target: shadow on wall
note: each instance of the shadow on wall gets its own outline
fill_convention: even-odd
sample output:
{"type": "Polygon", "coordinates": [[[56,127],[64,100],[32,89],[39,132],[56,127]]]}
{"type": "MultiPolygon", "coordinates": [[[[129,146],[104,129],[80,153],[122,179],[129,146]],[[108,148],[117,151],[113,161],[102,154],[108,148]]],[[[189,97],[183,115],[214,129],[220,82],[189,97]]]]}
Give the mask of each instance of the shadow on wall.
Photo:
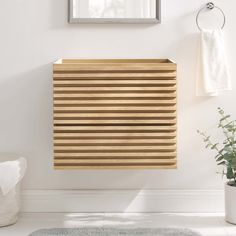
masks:
{"type": "Polygon", "coordinates": [[[34,160],[34,165],[40,168],[32,170],[30,167],[27,175],[30,176],[32,171],[37,172],[41,172],[46,161],[48,164],[48,157],[49,155],[48,150],[52,150],[52,126],[53,122],[52,113],[53,109],[52,80],[52,64],[47,64],[31,70],[27,72],[16,73],[15,75],[1,79],[0,86],[0,97],[1,117],[0,115],[1,133],[5,135],[0,137],[0,151],[6,153],[17,153],[18,156],[25,156],[28,160],[29,164],[34,160]]]}

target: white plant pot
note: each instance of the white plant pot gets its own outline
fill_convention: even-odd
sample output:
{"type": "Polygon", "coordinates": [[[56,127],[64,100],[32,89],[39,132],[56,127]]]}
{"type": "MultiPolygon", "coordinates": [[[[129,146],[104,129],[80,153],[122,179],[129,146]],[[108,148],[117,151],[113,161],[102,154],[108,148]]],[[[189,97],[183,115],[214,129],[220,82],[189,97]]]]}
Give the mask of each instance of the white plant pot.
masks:
{"type": "Polygon", "coordinates": [[[236,187],[228,185],[230,184],[229,182],[225,184],[225,217],[226,221],[232,224],[236,224],[236,202],[235,204],[236,198],[236,187]]]}

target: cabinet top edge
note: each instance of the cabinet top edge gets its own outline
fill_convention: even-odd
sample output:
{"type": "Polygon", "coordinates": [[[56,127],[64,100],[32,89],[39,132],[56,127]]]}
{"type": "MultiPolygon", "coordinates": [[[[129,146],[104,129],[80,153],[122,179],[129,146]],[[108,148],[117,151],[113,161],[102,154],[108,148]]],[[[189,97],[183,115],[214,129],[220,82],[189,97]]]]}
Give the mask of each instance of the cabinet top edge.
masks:
{"type": "Polygon", "coordinates": [[[146,64],[150,63],[167,64],[176,64],[173,60],[169,59],[60,59],[53,63],[56,64],[96,64],[109,63],[113,64],[124,63],[139,63],[146,64]]]}

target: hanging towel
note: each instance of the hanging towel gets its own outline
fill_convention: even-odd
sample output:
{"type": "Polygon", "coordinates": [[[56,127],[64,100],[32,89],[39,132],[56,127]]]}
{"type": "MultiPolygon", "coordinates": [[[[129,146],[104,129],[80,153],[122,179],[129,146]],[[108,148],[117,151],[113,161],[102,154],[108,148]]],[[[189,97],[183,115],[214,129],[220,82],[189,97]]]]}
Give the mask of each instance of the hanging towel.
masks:
{"type": "Polygon", "coordinates": [[[197,96],[218,96],[220,91],[232,90],[231,82],[226,57],[224,45],[223,35],[221,29],[213,30],[207,30],[203,29],[201,33],[199,53],[198,62],[198,71],[196,91],[197,96]]]}
{"type": "Polygon", "coordinates": [[[25,173],[27,165],[26,160],[25,158],[19,158],[19,159],[12,161],[7,161],[0,163],[0,194],[2,191],[3,196],[4,196],[10,192],[23,177],[25,173]]]}

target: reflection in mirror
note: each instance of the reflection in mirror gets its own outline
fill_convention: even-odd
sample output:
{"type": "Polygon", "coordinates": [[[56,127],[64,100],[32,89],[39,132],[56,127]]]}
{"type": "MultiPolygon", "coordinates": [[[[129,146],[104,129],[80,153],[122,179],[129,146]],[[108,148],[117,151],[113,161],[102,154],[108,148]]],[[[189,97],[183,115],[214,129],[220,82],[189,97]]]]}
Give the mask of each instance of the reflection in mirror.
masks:
{"type": "Polygon", "coordinates": [[[70,0],[70,22],[79,22],[80,20],[84,20],[96,22],[98,20],[104,20],[108,19],[112,21],[112,19],[117,20],[135,20],[133,21],[142,20],[159,20],[159,15],[160,0],[70,0]]]}

